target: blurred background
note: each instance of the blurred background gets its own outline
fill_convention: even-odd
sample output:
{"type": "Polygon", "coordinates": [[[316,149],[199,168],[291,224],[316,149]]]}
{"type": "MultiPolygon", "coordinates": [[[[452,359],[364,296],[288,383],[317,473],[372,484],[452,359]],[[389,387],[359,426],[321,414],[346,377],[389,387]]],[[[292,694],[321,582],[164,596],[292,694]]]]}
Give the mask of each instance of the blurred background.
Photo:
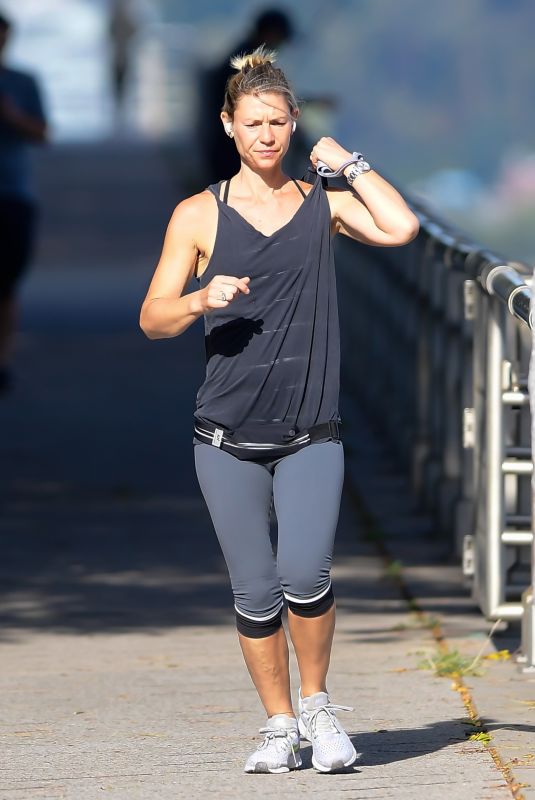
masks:
{"type": "MultiPolygon", "coordinates": [[[[3,780],[13,780],[11,798],[25,790],[65,797],[100,796],[116,778],[130,782],[120,797],[163,796],[163,770],[172,770],[173,798],[201,776],[191,765],[191,725],[216,713],[220,733],[235,725],[227,712],[243,682],[233,645],[234,615],[226,569],[195,475],[192,449],[194,398],[206,370],[203,319],[177,338],[149,341],[138,326],[139,311],[157,263],[169,217],[178,201],[233,172],[219,157],[228,138],[216,139],[228,56],[258,40],[258,21],[268,4],[246,0],[0,0],[0,564],[0,641],[6,742],[12,745],[3,780]],[[163,708],[169,737],[182,725],[187,761],[179,763],[160,732],[163,708]],[[15,268],[17,290],[6,294],[5,276],[15,268]],[[143,774],[158,787],[138,795],[143,774]],[[161,677],[137,671],[153,662],[161,677]],[[83,784],[69,780],[71,767],[83,784]],[[143,736],[142,751],[131,737],[143,736]],[[7,36],[2,14],[12,23],[7,36]]],[[[488,632],[482,615],[518,621],[523,613],[519,598],[529,582],[532,543],[527,365],[531,342],[528,281],[535,261],[535,64],[533,0],[292,0],[272,7],[260,35],[270,39],[303,107],[286,165],[290,175],[303,176],[311,146],[322,135],[332,135],[349,150],[358,150],[409,198],[422,201],[435,213],[409,247],[374,248],[336,237],[342,348],[341,412],[348,484],[337,534],[335,569],[337,605],[347,616],[343,686],[352,675],[373,726],[368,744],[382,780],[393,762],[414,757],[438,749],[442,760],[424,763],[420,774],[451,775],[451,747],[464,758],[465,719],[453,730],[443,700],[436,704],[412,668],[395,669],[407,689],[377,706],[377,676],[391,685],[399,652],[437,632],[447,616],[446,636],[479,658],[488,632]],[[473,244],[437,224],[435,216],[457,225],[473,244]],[[355,655],[360,642],[378,666],[365,666],[355,655]],[[487,263],[477,243],[498,253],[487,263]],[[525,261],[523,270],[504,267],[510,261],[525,261]],[[398,590],[412,613],[405,620],[398,590]],[[408,595],[400,567],[412,586],[408,595]]],[[[494,733],[500,719],[510,748],[503,764],[533,750],[532,698],[518,699],[519,680],[492,673],[488,684],[502,699],[475,701],[494,733]]],[[[209,729],[224,775],[234,769],[209,729]]],[[[516,648],[518,629],[498,640],[497,649],[516,648]]],[[[457,779],[475,786],[464,761],[457,779]]]]}
{"type": "MultiPolygon", "coordinates": [[[[535,140],[533,81],[535,55],[530,38],[535,20],[535,7],[527,0],[473,0],[460,4],[430,4],[422,0],[335,0],[329,4],[316,0],[286,6],[295,27],[295,36],[280,46],[280,64],[288,72],[300,97],[326,96],[333,104],[303,103],[303,125],[311,138],[330,132],[348,147],[360,149],[405,189],[417,194],[490,246],[507,251],[512,258],[533,260],[534,248],[531,225],[535,201],[535,140]]],[[[130,53],[120,114],[114,102],[110,24],[112,0],[4,0],[0,5],[17,25],[10,49],[11,61],[39,74],[46,94],[54,143],[144,136],[189,154],[178,163],[179,174],[189,179],[192,167],[198,175],[198,159],[190,155],[199,110],[198,79],[203,70],[220,62],[244,36],[264,3],[233,0],[191,2],[172,0],[125,0],[123,4],[132,23],[131,33],[124,23],[114,42],[130,53]]]]}
{"type": "MultiPolygon", "coordinates": [[[[176,204],[185,196],[226,175],[213,173],[206,157],[207,133],[219,128],[218,115],[223,96],[214,90],[230,54],[248,40],[266,3],[248,0],[0,0],[0,10],[12,23],[3,65],[32,75],[39,85],[48,125],[48,142],[31,148],[38,223],[34,251],[18,287],[17,332],[9,358],[9,379],[0,395],[0,533],[3,557],[0,575],[7,592],[3,624],[68,627],[139,626],[152,607],[160,624],[200,619],[204,609],[227,607],[225,578],[218,598],[192,592],[189,602],[173,603],[182,586],[176,574],[193,575],[195,558],[187,532],[197,531],[199,570],[208,570],[207,552],[222,571],[221,557],[208,533],[211,528],[195,479],[191,442],[195,392],[205,374],[202,319],[177,339],[148,341],[138,326],[139,310],[157,262],[167,223],[176,204]]],[[[306,169],[311,144],[322,135],[333,135],[350,150],[356,149],[403,191],[421,199],[484,245],[531,264],[535,258],[535,104],[533,98],[535,5],[528,0],[468,0],[462,3],[430,3],[425,0],[306,0],[276,6],[279,22],[268,31],[303,106],[289,171],[299,177],[306,169]]],[[[392,281],[387,290],[402,331],[410,332],[392,281]]],[[[362,282],[371,285],[366,257],[362,255],[362,282]]],[[[402,260],[412,253],[401,248],[396,255],[402,260]]],[[[367,295],[359,288],[356,295],[362,305],[367,295]]]]}

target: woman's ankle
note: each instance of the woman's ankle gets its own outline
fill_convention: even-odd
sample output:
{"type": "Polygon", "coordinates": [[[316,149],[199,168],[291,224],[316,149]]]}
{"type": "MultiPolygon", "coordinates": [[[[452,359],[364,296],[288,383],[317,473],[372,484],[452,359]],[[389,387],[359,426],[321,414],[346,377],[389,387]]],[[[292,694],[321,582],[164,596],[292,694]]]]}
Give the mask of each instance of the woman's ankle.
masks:
{"type": "Polygon", "coordinates": [[[300,694],[301,698],[305,698],[317,693],[328,693],[325,683],[311,683],[309,684],[302,684],[300,687],[300,694]]]}
{"type": "Polygon", "coordinates": [[[266,707],[266,713],[268,718],[279,715],[284,715],[289,717],[290,718],[296,719],[296,716],[293,710],[288,710],[280,711],[268,710],[266,707]]]}

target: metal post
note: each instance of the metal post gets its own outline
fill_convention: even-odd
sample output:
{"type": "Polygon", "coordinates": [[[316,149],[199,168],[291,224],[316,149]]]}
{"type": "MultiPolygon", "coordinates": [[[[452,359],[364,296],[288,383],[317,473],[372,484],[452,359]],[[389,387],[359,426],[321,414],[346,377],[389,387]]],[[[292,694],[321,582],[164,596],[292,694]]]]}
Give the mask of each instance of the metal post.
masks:
{"type": "Polygon", "coordinates": [[[501,542],[501,534],[504,528],[504,506],[502,465],[504,458],[503,407],[502,402],[502,367],[504,340],[504,331],[501,323],[502,309],[498,300],[492,297],[489,300],[487,324],[486,429],[486,530],[486,560],[485,613],[492,618],[504,600],[504,579],[503,546],[501,542]]]}
{"type": "MultiPolygon", "coordinates": [[[[527,589],[522,593],[522,606],[523,610],[521,632],[521,654],[517,660],[523,673],[535,673],[535,545],[535,534],[532,538],[531,551],[531,582],[527,589]]],[[[531,358],[529,368],[528,388],[530,397],[532,453],[535,457],[535,330],[532,330],[532,343],[531,358]]],[[[531,480],[532,496],[531,511],[533,532],[535,519],[535,470],[531,480]]],[[[530,319],[534,318],[535,304],[535,299],[531,296],[531,312],[530,319]]]]}

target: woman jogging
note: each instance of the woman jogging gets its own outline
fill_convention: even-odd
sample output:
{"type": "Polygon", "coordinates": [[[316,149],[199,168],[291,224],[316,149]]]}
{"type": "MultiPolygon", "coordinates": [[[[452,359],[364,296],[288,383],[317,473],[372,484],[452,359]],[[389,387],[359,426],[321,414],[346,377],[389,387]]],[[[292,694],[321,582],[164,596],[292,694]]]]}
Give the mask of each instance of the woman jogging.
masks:
{"type": "Polygon", "coordinates": [[[418,220],[395,189],[365,162],[359,153],[350,153],[331,138],[321,138],[309,155],[314,168],[343,169],[349,185],[347,190],[325,189],[319,174],[312,186],[284,175],[281,165],[298,118],[298,104],[283,72],[273,66],[274,54],[261,47],[230,62],[237,71],[227,82],[221,119],[227,135],[233,138],[242,163],[238,173],[179,203],[170,221],[162,253],[141,310],[140,326],[150,339],[176,337],[204,314],[207,358],[206,378],[196,397],[194,448],[196,471],[229,571],[234,596],[237,632],[244,659],[267,715],[264,740],[247,760],[244,771],[280,773],[300,767],[299,736],[311,741],[314,768],[327,773],[354,763],[356,752],[336,715],[336,710],[353,710],[331,703],[326,685],[335,621],[334,595],[329,574],[343,480],[344,458],[339,432],[339,334],[332,238],[338,232],[369,245],[396,246],[410,242],[418,232],[418,220]],[[284,599],[288,607],[288,627],[301,675],[296,720],[290,692],[288,643],[281,620],[284,599]],[[277,555],[273,554],[269,534],[272,502],[278,522],[277,555]],[[199,280],[199,291],[183,294],[192,276],[199,280]]]}

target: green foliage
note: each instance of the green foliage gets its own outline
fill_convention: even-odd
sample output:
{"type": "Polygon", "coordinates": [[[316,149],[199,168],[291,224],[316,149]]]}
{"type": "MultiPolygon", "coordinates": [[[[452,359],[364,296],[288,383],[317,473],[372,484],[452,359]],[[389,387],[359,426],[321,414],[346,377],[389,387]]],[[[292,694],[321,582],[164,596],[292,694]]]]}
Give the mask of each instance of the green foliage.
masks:
{"type": "Polygon", "coordinates": [[[460,654],[458,650],[454,650],[444,652],[438,651],[432,656],[427,656],[417,664],[418,669],[430,669],[434,671],[436,675],[441,676],[454,677],[464,675],[480,676],[484,673],[477,666],[473,658],[460,654]]]}
{"type": "Polygon", "coordinates": [[[364,13],[357,9],[352,13],[360,18],[358,26],[347,25],[355,42],[354,52],[359,64],[357,81],[368,86],[373,81],[373,114],[368,115],[361,105],[356,115],[370,131],[370,140],[376,141],[376,134],[395,136],[398,147],[402,148],[404,159],[415,171],[460,165],[473,169],[490,178],[493,174],[493,159],[501,156],[508,143],[520,141],[535,147],[535,112],[528,98],[532,96],[532,81],[535,70],[535,51],[531,40],[535,17],[535,6],[525,0],[504,6],[488,0],[472,0],[468,3],[430,4],[422,0],[382,0],[367,6],[364,13]],[[496,58],[496,42],[500,42],[500,57],[496,58]]]}
{"type": "Polygon", "coordinates": [[[391,560],[385,570],[385,575],[389,577],[396,577],[396,578],[400,576],[402,572],[402,563],[397,560],[391,560]]]}
{"type": "Polygon", "coordinates": [[[485,731],[479,731],[476,733],[474,733],[468,736],[468,739],[472,741],[478,741],[482,742],[487,745],[491,743],[491,737],[489,733],[485,731]]]}

